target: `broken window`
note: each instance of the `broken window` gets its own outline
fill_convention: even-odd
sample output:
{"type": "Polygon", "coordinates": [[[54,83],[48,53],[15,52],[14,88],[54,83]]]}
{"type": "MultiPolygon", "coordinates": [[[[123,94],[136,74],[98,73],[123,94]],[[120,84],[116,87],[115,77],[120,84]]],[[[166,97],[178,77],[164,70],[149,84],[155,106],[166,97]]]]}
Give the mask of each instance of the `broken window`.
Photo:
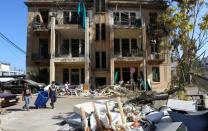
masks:
{"type": "Polygon", "coordinates": [[[41,16],[44,24],[48,24],[49,15],[49,11],[45,10],[47,11],[40,11],[41,16]]]}
{"type": "Polygon", "coordinates": [[[116,54],[120,54],[120,40],[118,39],[114,39],[114,52],[115,56],[116,54]]]}
{"type": "Polygon", "coordinates": [[[77,39],[72,39],[71,42],[71,46],[72,50],[71,48],[72,53],[72,57],[79,57],[79,40],[77,39]]]}
{"type": "Polygon", "coordinates": [[[69,82],[69,69],[68,68],[64,68],[63,71],[63,83],[69,82]]]}
{"type": "Polygon", "coordinates": [[[159,67],[152,67],[152,75],[153,73],[152,78],[153,82],[160,82],[160,72],[159,67]]]}
{"type": "Polygon", "coordinates": [[[98,52],[97,51],[95,57],[96,57],[95,61],[96,65],[96,68],[100,68],[100,53],[98,52]]]}
{"type": "Polygon", "coordinates": [[[95,3],[96,1],[96,12],[99,12],[100,4],[100,0],[96,0],[95,3]]]}
{"type": "Polygon", "coordinates": [[[100,25],[98,24],[96,24],[96,40],[99,40],[100,38],[100,25]]]}
{"type": "Polygon", "coordinates": [[[106,28],[105,24],[101,24],[101,32],[102,40],[105,40],[106,36],[106,28]]]}
{"type": "Polygon", "coordinates": [[[39,39],[39,56],[41,59],[45,59],[48,58],[48,40],[46,39],[39,39]]]}
{"type": "Polygon", "coordinates": [[[120,17],[119,12],[114,12],[113,14],[114,20],[114,24],[120,24],[120,17]]]}
{"type": "Polygon", "coordinates": [[[81,83],[85,83],[85,69],[83,67],[81,70],[81,83]]]}
{"type": "Polygon", "coordinates": [[[64,40],[63,41],[63,42],[61,46],[61,54],[64,55],[69,55],[69,41],[70,40],[66,39],[64,40]]]}
{"type": "Polygon", "coordinates": [[[158,40],[151,40],[150,43],[151,49],[151,53],[154,54],[158,54],[159,49],[159,45],[157,41],[158,40]]]}
{"type": "Polygon", "coordinates": [[[138,50],[137,43],[137,39],[131,39],[131,54],[133,55],[137,55],[137,48],[138,50]]]}
{"type": "Polygon", "coordinates": [[[100,0],[101,2],[101,3],[100,7],[101,5],[100,9],[101,7],[101,12],[105,12],[105,0],[100,0]]]}
{"type": "Polygon", "coordinates": [[[113,14],[114,20],[114,24],[118,25],[122,24],[120,25],[125,25],[134,26],[141,27],[141,19],[136,19],[136,12],[114,12],[113,14]]]}
{"type": "Polygon", "coordinates": [[[135,12],[131,12],[130,15],[130,25],[136,25],[136,13],[135,12]]]}
{"type": "Polygon", "coordinates": [[[78,24],[79,23],[79,19],[78,14],[76,11],[64,11],[63,16],[63,23],[66,24],[78,24]]]}
{"type": "Polygon", "coordinates": [[[102,68],[106,68],[106,52],[102,52],[102,68]]]}
{"type": "Polygon", "coordinates": [[[129,25],[129,13],[127,12],[121,12],[121,24],[124,25],[129,25]]]}
{"type": "Polygon", "coordinates": [[[63,23],[65,24],[69,24],[70,22],[70,12],[68,11],[64,11],[64,15],[63,13],[64,17],[63,15],[64,20],[63,23]]]}
{"type": "Polygon", "coordinates": [[[105,12],[105,0],[96,0],[96,12],[105,12]]]}
{"type": "Polygon", "coordinates": [[[156,24],[157,18],[157,13],[149,13],[149,23],[152,24],[156,24]]]}
{"type": "Polygon", "coordinates": [[[71,72],[71,84],[74,85],[78,85],[79,83],[79,69],[72,69],[71,72]]]}
{"type": "Polygon", "coordinates": [[[129,39],[122,39],[122,56],[124,57],[129,56],[130,52],[129,51],[129,39]]]}
{"type": "Polygon", "coordinates": [[[81,40],[81,55],[84,56],[85,54],[85,40],[81,40]]]}
{"type": "Polygon", "coordinates": [[[96,86],[97,87],[98,87],[106,85],[106,77],[97,77],[95,78],[96,86]]]}
{"type": "Polygon", "coordinates": [[[130,82],[130,68],[124,68],[122,69],[123,73],[123,80],[125,83],[130,82]]]}
{"type": "Polygon", "coordinates": [[[78,14],[76,11],[72,11],[74,12],[71,12],[71,17],[70,21],[71,19],[70,24],[78,24],[78,17],[79,19],[78,14]]]}

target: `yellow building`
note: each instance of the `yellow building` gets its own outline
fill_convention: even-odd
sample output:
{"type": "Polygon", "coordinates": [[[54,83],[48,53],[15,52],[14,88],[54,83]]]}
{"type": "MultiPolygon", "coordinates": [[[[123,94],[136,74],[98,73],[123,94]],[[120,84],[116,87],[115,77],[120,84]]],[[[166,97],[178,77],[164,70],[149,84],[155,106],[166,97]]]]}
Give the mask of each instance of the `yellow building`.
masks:
{"type": "Polygon", "coordinates": [[[77,13],[78,0],[29,0],[25,3],[28,7],[28,21],[27,44],[27,70],[29,78],[32,74],[36,74],[40,82],[56,81],[58,83],[64,83],[68,81],[72,84],[78,84],[83,83],[90,84],[95,87],[98,87],[105,84],[110,85],[117,83],[122,80],[126,83],[137,82],[142,76],[147,77],[147,80],[153,89],[159,91],[164,90],[168,85],[171,79],[170,55],[166,45],[168,44],[167,32],[163,26],[156,21],[158,15],[162,13],[165,8],[166,3],[162,0],[96,0],[96,3],[92,0],[84,0],[87,12],[85,31],[80,24],[81,18],[77,13]]]}

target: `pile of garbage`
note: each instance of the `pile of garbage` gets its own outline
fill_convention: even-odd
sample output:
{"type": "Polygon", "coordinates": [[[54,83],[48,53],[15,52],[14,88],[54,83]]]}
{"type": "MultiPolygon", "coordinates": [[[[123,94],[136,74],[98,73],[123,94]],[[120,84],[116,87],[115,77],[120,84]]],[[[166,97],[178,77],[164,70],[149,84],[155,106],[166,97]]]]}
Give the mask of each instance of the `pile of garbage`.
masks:
{"type": "Polygon", "coordinates": [[[106,85],[102,87],[101,87],[97,90],[92,92],[93,95],[94,93],[94,96],[100,96],[115,97],[120,97],[118,96],[122,97],[135,96],[137,96],[139,92],[137,91],[133,91],[129,89],[128,89],[125,87],[123,87],[119,85],[106,85]]]}
{"type": "Polygon", "coordinates": [[[145,131],[171,131],[184,130],[196,131],[193,129],[200,129],[200,131],[204,131],[208,129],[208,125],[206,124],[208,120],[208,111],[198,112],[196,107],[197,101],[186,101],[171,99],[168,100],[167,105],[162,106],[158,109],[156,109],[150,105],[144,104],[138,105],[117,97],[117,100],[96,100],[96,101],[79,104],[74,106],[74,112],[69,114],[68,118],[60,123],[61,127],[58,131],[76,131],[80,130],[89,131],[145,131]],[[202,124],[193,123],[194,119],[196,119],[202,124]]]}

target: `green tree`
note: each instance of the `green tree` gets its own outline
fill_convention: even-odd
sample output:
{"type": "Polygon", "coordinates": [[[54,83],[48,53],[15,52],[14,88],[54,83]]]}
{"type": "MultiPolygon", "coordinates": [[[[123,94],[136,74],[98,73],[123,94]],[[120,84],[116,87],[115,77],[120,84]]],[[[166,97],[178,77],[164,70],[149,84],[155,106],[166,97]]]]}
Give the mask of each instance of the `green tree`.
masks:
{"type": "Polygon", "coordinates": [[[177,58],[178,62],[178,67],[179,84],[188,84],[190,80],[190,74],[192,65],[197,58],[197,54],[208,41],[208,15],[206,12],[206,5],[205,0],[169,0],[168,2],[168,6],[164,13],[160,16],[160,21],[161,19],[164,23],[164,24],[168,31],[168,33],[172,47],[173,55],[174,53],[177,58]]]}

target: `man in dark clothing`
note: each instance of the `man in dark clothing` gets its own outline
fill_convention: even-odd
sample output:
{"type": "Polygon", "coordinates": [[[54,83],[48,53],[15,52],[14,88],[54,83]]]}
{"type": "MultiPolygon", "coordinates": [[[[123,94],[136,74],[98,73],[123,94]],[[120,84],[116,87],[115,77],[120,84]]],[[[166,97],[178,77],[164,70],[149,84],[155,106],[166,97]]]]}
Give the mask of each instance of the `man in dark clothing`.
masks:
{"type": "Polygon", "coordinates": [[[32,95],[31,94],[31,90],[29,86],[28,87],[28,83],[25,83],[24,86],[22,93],[22,100],[25,101],[25,106],[24,104],[23,109],[27,109],[28,112],[29,110],[30,98],[32,95]]]}
{"type": "Polygon", "coordinates": [[[49,88],[48,92],[49,91],[48,95],[49,93],[49,98],[51,99],[51,103],[50,104],[53,110],[54,108],[54,104],[56,101],[56,96],[57,88],[54,81],[53,81],[50,87],[49,88]]]}

